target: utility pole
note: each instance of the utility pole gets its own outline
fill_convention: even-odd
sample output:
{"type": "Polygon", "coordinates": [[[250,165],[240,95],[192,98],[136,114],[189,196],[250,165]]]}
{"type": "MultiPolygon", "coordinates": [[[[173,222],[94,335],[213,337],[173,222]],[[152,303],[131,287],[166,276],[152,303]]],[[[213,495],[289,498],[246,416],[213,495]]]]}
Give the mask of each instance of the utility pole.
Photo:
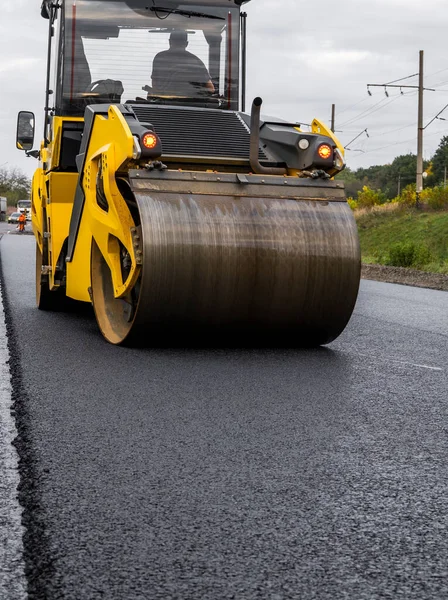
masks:
{"type": "MultiPolygon", "coordinates": [[[[424,129],[423,124],[423,101],[424,91],[435,91],[434,89],[428,88],[424,88],[424,52],[422,49],[419,54],[419,72],[413,75],[396,80],[388,83],[380,84],[367,84],[367,93],[372,96],[369,87],[383,87],[386,95],[389,96],[386,88],[399,88],[403,95],[402,88],[414,89],[418,89],[418,125],[417,148],[416,190],[416,206],[419,207],[420,194],[423,189],[423,133],[424,129]],[[418,86],[409,85],[405,85],[399,82],[407,79],[419,75],[419,82],[418,86]]],[[[435,120],[448,106],[447,104],[427,126],[435,120]]]]}
{"type": "Polygon", "coordinates": [[[331,124],[331,131],[334,132],[335,130],[335,104],[332,104],[331,124]]]}
{"type": "Polygon", "coordinates": [[[419,75],[418,98],[418,127],[417,150],[417,161],[416,184],[416,206],[419,207],[420,201],[420,195],[423,189],[423,106],[424,86],[423,82],[424,78],[423,69],[424,71],[424,52],[422,49],[419,53],[419,75]]]}
{"type": "Polygon", "coordinates": [[[400,196],[401,190],[401,174],[399,174],[398,177],[398,192],[397,196],[400,196]]]}
{"type": "Polygon", "coordinates": [[[446,187],[447,183],[447,167],[445,164],[444,171],[444,187],[446,187]]]}

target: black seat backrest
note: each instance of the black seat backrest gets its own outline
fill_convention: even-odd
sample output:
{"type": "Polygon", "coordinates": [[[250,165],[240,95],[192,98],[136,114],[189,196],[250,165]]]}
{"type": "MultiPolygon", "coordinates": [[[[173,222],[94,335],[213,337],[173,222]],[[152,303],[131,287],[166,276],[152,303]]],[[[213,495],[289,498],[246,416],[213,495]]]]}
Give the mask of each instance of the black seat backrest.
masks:
{"type": "Polygon", "coordinates": [[[69,172],[77,172],[76,157],[79,153],[84,127],[84,122],[74,122],[67,121],[63,125],[58,171],[69,172]]]}

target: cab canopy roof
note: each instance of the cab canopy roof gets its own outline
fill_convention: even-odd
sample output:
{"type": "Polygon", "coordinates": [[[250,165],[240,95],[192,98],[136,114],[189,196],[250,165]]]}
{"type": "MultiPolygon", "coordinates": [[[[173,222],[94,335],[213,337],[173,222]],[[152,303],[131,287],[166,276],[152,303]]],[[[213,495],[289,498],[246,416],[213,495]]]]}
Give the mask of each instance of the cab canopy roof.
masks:
{"type": "MultiPolygon", "coordinates": [[[[156,0],[155,4],[161,6],[168,6],[171,8],[176,8],[181,5],[185,7],[189,5],[196,6],[200,5],[205,7],[208,6],[224,7],[233,4],[237,6],[241,6],[251,0],[179,0],[181,1],[173,0],[156,0]]],[[[133,9],[143,9],[147,6],[148,0],[89,0],[92,1],[111,1],[124,2],[133,9]]],[[[42,0],[41,9],[41,16],[45,18],[50,18],[50,7],[54,0],[42,0]]],[[[66,0],[62,0],[63,4],[66,0]]]]}

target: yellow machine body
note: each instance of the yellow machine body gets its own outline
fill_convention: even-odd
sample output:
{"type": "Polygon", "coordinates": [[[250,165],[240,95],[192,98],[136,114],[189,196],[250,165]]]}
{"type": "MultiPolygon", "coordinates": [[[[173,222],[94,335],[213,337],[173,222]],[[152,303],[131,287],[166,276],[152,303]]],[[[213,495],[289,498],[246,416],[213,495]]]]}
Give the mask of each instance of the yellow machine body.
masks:
{"type": "MultiPolygon", "coordinates": [[[[113,275],[116,297],[122,296],[138,277],[139,269],[135,259],[131,230],[135,226],[123,198],[117,188],[116,174],[124,169],[132,159],[134,139],[117,106],[110,105],[108,118],[98,116],[92,135],[84,171],[84,189],[86,200],[76,246],[75,259],[66,265],[65,295],[75,300],[90,302],[89,290],[91,286],[90,275],[90,257],[93,236],[107,261],[113,275]],[[130,277],[124,282],[120,271],[118,239],[129,251],[133,262],[130,277]],[[110,209],[107,213],[99,208],[96,199],[96,180],[101,169],[110,209]]],[[[57,264],[69,234],[69,229],[78,178],[78,173],[57,173],[62,125],[68,119],[54,118],[52,131],[53,137],[48,147],[42,150],[42,165],[35,171],[32,187],[32,226],[39,248],[43,250],[44,238],[48,240],[49,267],[48,272],[50,290],[56,290],[62,281],[55,279],[57,264]]],[[[83,119],[72,119],[81,123],[83,119]]]]}
{"type": "MultiPolygon", "coordinates": [[[[78,177],[77,173],[58,172],[62,126],[68,119],[55,116],[52,123],[52,132],[50,142],[46,147],[42,142],[40,153],[40,164],[33,177],[31,194],[32,206],[32,225],[39,251],[44,252],[44,244],[48,249],[48,261],[47,270],[50,290],[54,290],[60,287],[61,282],[55,279],[56,267],[64,245],[67,240],[75,193],[78,177]]],[[[84,122],[79,118],[73,118],[69,121],[84,122]]],[[[84,297],[76,299],[89,301],[89,297],[84,297]]]]}
{"type": "MultiPolygon", "coordinates": [[[[353,219],[346,204],[342,184],[309,185],[296,170],[293,175],[271,176],[244,175],[247,185],[236,183],[242,178],[227,165],[219,171],[198,163],[195,170],[168,170],[156,175],[147,170],[136,156],[135,138],[119,107],[110,104],[106,114],[95,114],[81,174],[57,172],[63,119],[54,118],[52,142],[42,151],[43,163],[34,176],[32,201],[33,227],[41,253],[47,248],[48,265],[42,265],[51,293],[63,285],[66,297],[90,303],[95,293],[97,318],[104,336],[114,344],[129,340],[148,326],[153,332],[168,331],[171,325],[188,335],[189,326],[244,331],[249,338],[262,326],[266,332],[302,336],[308,343],[315,335],[318,343],[325,343],[339,334],[351,314],[359,280],[359,249],[353,219]],[[69,261],[65,258],[77,185],[82,185],[84,202],[77,229],[76,242],[69,261]],[[132,293],[137,284],[142,295],[137,301],[141,315],[133,308],[130,317],[122,319],[122,306],[130,306],[132,293]],[[130,192],[138,205],[138,221],[129,204],[130,192]],[[123,273],[122,262],[123,254],[127,257],[127,270],[123,273]],[[202,276],[204,280],[198,290],[198,278],[202,276]],[[102,203],[98,201],[100,182],[102,203]],[[106,272],[111,285],[104,282],[106,272]],[[261,281],[253,280],[256,271],[261,281]],[[193,256],[191,243],[197,245],[193,256]]],[[[334,136],[316,120],[312,126],[333,140],[334,136]]]]}
{"type": "Polygon", "coordinates": [[[155,343],[155,339],[180,338],[187,342],[198,336],[229,336],[232,343],[271,337],[281,342],[316,345],[330,342],[339,335],[350,319],[357,297],[360,278],[360,253],[355,221],[346,201],[344,187],[335,177],[344,167],[344,148],[327,126],[315,118],[308,132],[296,123],[261,119],[261,98],[254,98],[250,115],[238,109],[246,103],[242,61],[246,45],[243,5],[247,0],[202,0],[193,6],[189,0],[161,17],[155,6],[148,10],[138,0],[59,1],[42,0],[41,15],[50,22],[44,136],[39,151],[33,150],[34,114],[24,111],[18,115],[17,147],[40,159],[32,184],[32,225],[36,240],[36,296],[39,309],[61,310],[67,299],[92,303],[100,330],[110,343],[155,343]],[[190,40],[197,54],[193,71],[183,53],[190,40]],[[136,44],[141,44],[130,65],[125,61],[136,44]],[[51,72],[57,73],[54,90],[50,90],[51,72]],[[97,79],[111,72],[122,79],[97,79]],[[159,51],[165,42],[169,50],[159,51]]]}

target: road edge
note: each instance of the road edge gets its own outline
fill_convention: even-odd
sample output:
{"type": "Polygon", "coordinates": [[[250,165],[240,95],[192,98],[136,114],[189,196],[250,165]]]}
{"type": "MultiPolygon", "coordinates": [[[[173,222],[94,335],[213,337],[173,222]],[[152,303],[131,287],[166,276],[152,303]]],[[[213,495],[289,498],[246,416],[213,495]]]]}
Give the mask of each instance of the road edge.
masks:
{"type": "Polygon", "coordinates": [[[444,291],[448,291],[448,275],[437,273],[432,273],[408,268],[388,266],[373,264],[362,264],[362,278],[364,279],[390,283],[444,291]]]}
{"type": "Polygon", "coordinates": [[[18,435],[15,420],[12,395],[12,377],[10,369],[10,357],[6,324],[6,317],[3,305],[4,286],[0,280],[0,418],[2,435],[0,439],[0,456],[3,462],[1,474],[2,476],[0,485],[2,510],[3,515],[1,532],[2,544],[0,550],[0,591],[3,597],[12,600],[23,600],[26,596],[26,584],[23,540],[24,536],[23,517],[23,510],[18,497],[18,493],[20,485],[19,462],[20,458],[15,447],[18,435]]]}
{"type": "Polygon", "coordinates": [[[14,417],[17,434],[14,443],[18,456],[18,466],[20,482],[18,488],[18,500],[22,510],[23,544],[23,557],[25,565],[25,575],[27,582],[27,594],[34,600],[48,600],[50,583],[55,572],[49,550],[45,528],[45,512],[36,483],[38,479],[37,458],[33,451],[30,421],[28,396],[23,383],[23,375],[18,344],[16,339],[11,308],[6,287],[2,264],[1,241],[0,237],[0,288],[9,355],[9,368],[11,380],[11,409],[14,417]]]}

